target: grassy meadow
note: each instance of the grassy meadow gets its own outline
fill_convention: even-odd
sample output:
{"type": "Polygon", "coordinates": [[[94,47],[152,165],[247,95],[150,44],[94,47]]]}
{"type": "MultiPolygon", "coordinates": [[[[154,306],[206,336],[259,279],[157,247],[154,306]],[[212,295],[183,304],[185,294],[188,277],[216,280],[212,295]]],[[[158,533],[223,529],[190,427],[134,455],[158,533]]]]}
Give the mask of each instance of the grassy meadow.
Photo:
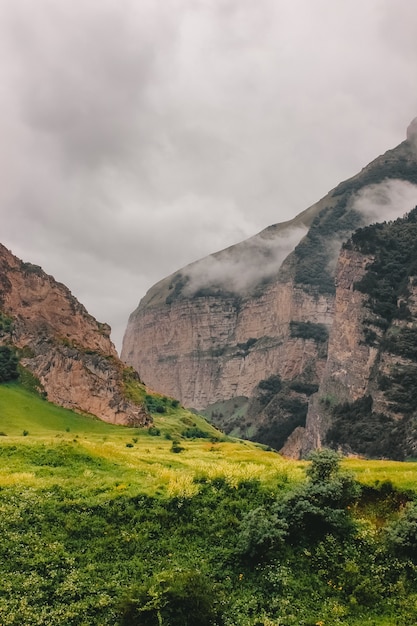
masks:
{"type": "Polygon", "coordinates": [[[344,625],[405,626],[417,622],[417,509],[413,506],[417,488],[417,464],[356,459],[338,460],[332,454],[319,456],[312,462],[288,460],[262,446],[225,437],[201,417],[176,406],[154,414],[154,425],[149,429],[119,427],[59,408],[15,383],[0,384],[0,564],[0,624],[5,625],[29,625],[236,626],[344,625]]]}

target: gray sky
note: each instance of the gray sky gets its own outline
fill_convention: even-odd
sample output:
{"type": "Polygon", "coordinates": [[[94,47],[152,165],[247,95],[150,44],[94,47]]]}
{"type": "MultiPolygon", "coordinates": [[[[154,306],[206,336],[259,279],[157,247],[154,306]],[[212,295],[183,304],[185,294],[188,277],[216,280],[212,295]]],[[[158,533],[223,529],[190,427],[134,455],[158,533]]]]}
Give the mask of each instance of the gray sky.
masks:
{"type": "Polygon", "coordinates": [[[0,0],[0,109],[2,182],[0,187],[1,241],[22,259],[38,264],[58,280],[65,283],[95,317],[112,325],[114,341],[119,348],[129,314],[152,284],[189,262],[249,237],[268,225],[292,218],[386,150],[403,141],[408,123],[417,115],[417,2],[411,0],[164,0],[0,0]]]}

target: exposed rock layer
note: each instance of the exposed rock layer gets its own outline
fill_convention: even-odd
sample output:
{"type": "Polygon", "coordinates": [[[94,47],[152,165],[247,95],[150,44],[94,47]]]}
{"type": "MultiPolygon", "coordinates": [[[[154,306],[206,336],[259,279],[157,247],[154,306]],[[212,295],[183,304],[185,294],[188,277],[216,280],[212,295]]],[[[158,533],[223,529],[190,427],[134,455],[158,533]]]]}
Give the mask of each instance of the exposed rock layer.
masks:
{"type": "Polygon", "coordinates": [[[92,414],[105,421],[119,424],[142,425],[150,421],[149,415],[142,406],[136,405],[125,398],[123,392],[123,374],[124,368],[110,339],[110,327],[95,320],[63,284],[57,282],[38,266],[22,262],[0,244],[0,312],[12,320],[11,333],[4,334],[0,341],[10,343],[21,350],[21,364],[38,379],[49,400],[64,407],[92,414]]]}
{"type": "MultiPolygon", "coordinates": [[[[386,191],[388,181],[406,181],[417,184],[417,162],[414,143],[414,125],[408,129],[408,139],[396,148],[379,157],[354,177],[340,184],[324,198],[289,223],[273,226],[251,239],[186,267],[152,287],[130,317],[123,343],[122,359],[136,368],[145,382],[159,391],[178,397],[186,406],[202,409],[220,401],[245,396],[250,399],[249,415],[251,423],[246,422],[242,435],[250,426],[254,439],[258,439],[262,428],[278,416],[276,428],[287,427],[291,402],[297,409],[301,401],[311,403],[303,442],[300,433],[301,419],[297,423],[297,435],[291,438],[291,455],[320,444],[327,424],[320,425],[320,411],[315,406],[316,398],[331,384],[333,391],[338,384],[339,400],[353,401],[366,393],[377,351],[361,342],[361,321],[364,314],[362,293],[353,291],[353,283],[364,272],[369,259],[359,254],[343,252],[337,266],[336,291],[334,281],[339,250],[355,229],[373,221],[385,200],[368,212],[357,210],[358,193],[380,184],[386,191]],[[266,406],[262,383],[277,374],[284,384],[287,401],[266,406]],[[257,282],[235,280],[231,267],[254,276],[254,264],[260,265],[257,282]],[[321,331],[332,329],[328,359],[326,342],[321,331]],[[321,382],[320,393],[309,400],[312,389],[321,382]],[[299,233],[309,231],[299,242],[293,233],[299,233]],[[293,252],[287,250],[288,240],[293,241],[293,252]],[[274,248],[282,248],[285,254],[270,252],[274,248]],[[223,262],[224,276],[217,271],[223,262]],[[262,263],[268,268],[262,276],[262,263]]],[[[413,206],[397,206],[399,215],[413,206]]],[[[268,444],[268,432],[261,440],[268,444]]]]}

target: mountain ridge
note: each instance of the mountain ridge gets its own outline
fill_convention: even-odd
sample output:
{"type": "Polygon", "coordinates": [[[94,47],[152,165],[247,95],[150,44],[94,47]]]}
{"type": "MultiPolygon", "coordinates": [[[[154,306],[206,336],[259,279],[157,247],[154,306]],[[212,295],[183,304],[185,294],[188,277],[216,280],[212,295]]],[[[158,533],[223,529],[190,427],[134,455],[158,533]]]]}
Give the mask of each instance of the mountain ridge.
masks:
{"type": "MultiPolygon", "coordinates": [[[[143,379],[154,388],[179,398],[183,404],[203,411],[210,417],[210,406],[235,399],[239,407],[236,419],[218,417],[223,412],[217,408],[216,424],[228,428],[233,424],[233,435],[249,433],[251,438],[281,448],[291,432],[300,427],[305,427],[313,390],[319,388],[327,363],[328,336],[333,326],[337,288],[334,281],[340,249],[354,231],[396,211],[398,216],[417,205],[417,167],[415,121],[407,130],[407,139],[396,147],[379,156],[357,174],[333,188],[327,195],[291,221],[269,227],[248,240],[189,265],[153,286],[130,317],[123,342],[122,359],[135,367],[143,379]],[[272,377],[279,377],[281,387],[273,394],[265,391],[272,377]],[[305,226],[291,239],[288,235],[301,225],[305,226]],[[240,399],[247,399],[247,411],[242,410],[240,399]],[[235,271],[236,284],[226,284],[235,271]],[[244,280],[246,273],[255,278],[251,283],[244,280]],[[280,242],[283,254],[277,251],[280,242]]],[[[297,455],[307,447],[299,443],[297,455]]]]}

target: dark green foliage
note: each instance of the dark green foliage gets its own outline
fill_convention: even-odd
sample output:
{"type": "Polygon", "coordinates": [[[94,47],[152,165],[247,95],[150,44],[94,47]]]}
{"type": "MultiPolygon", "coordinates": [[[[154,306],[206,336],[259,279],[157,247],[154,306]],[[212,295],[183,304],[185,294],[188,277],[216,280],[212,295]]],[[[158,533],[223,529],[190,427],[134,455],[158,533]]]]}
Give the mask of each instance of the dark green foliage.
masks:
{"type": "Polygon", "coordinates": [[[148,429],[148,433],[149,435],[154,437],[156,436],[160,436],[160,429],[154,426],[150,426],[148,429]]]}
{"type": "Polygon", "coordinates": [[[417,504],[414,502],[410,502],[406,506],[400,517],[391,524],[387,529],[387,536],[389,545],[395,554],[403,557],[410,558],[417,563],[417,504]]]}
{"type": "Polygon", "coordinates": [[[390,376],[382,376],[379,381],[379,387],[384,390],[385,397],[392,402],[392,409],[396,412],[406,415],[413,413],[417,408],[417,365],[398,365],[391,371],[390,376]]]}
{"type": "Polygon", "coordinates": [[[27,390],[41,395],[46,398],[46,393],[43,388],[38,378],[31,373],[28,369],[24,367],[19,363],[18,367],[19,379],[20,384],[27,390]]]}
{"type": "Polygon", "coordinates": [[[353,286],[358,290],[368,295],[367,305],[379,319],[379,326],[383,329],[387,328],[393,319],[398,318],[403,319],[407,317],[407,307],[399,298],[407,293],[408,278],[417,274],[417,208],[407,215],[392,222],[375,224],[358,230],[352,235],[351,241],[346,244],[347,248],[352,246],[364,254],[374,255],[374,260],[367,269],[367,273],[353,286]]]}
{"type": "Polygon", "coordinates": [[[1,312],[0,313],[0,336],[3,336],[10,333],[13,327],[13,319],[5,314],[1,312]]]}
{"type": "Polygon", "coordinates": [[[169,398],[164,396],[157,396],[146,394],[145,397],[145,405],[147,409],[150,413],[165,413],[171,408],[177,408],[179,404],[178,400],[169,398]]]}
{"type": "Polygon", "coordinates": [[[368,395],[352,403],[343,403],[334,407],[332,424],[326,436],[326,442],[333,447],[341,445],[349,448],[354,452],[373,458],[387,457],[402,460],[404,456],[404,443],[398,435],[398,425],[393,418],[373,411],[373,402],[372,397],[368,395]]]}
{"type": "Polygon", "coordinates": [[[270,402],[273,397],[281,390],[282,386],[281,379],[279,375],[273,375],[267,379],[261,380],[258,384],[258,388],[260,391],[260,403],[264,406],[270,402]]]}
{"type": "Polygon", "coordinates": [[[409,328],[405,327],[405,328],[398,329],[398,332],[387,334],[382,343],[382,348],[390,353],[402,356],[412,360],[417,361],[417,328],[409,328]]]}
{"type": "Polygon", "coordinates": [[[125,601],[121,626],[158,626],[166,624],[170,626],[213,626],[219,623],[216,618],[215,601],[215,591],[213,585],[197,570],[175,570],[160,573],[134,591],[132,599],[125,601]]]}
{"type": "Polygon", "coordinates": [[[303,394],[309,396],[317,392],[320,387],[316,384],[310,383],[306,383],[301,381],[295,380],[289,384],[290,389],[298,393],[303,394]]]}
{"type": "Polygon", "coordinates": [[[191,439],[196,438],[209,438],[212,436],[207,432],[202,430],[196,426],[192,426],[184,430],[181,434],[183,437],[191,439]]]}
{"type": "Polygon", "coordinates": [[[29,262],[21,262],[21,269],[26,275],[30,274],[34,274],[40,276],[41,276],[45,275],[41,267],[37,265],[33,264],[29,262]]]}
{"type": "Polygon", "coordinates": [[[279,518],[274,508],[266,509],[263,505],[248,512],[244,517],[240,525],[240,529],[236,548],[237,554],[248,560],[252,563],[258,562],[272,552],[275,552],[283,547],[287,536],[288,526],[285,520],[279,518]]]}
{"type": "Polygon", "coordinates": [[[349,507],[357,501],[360,495],[360,487],[351,474],[340,470],[340,456],[332,450],[324,449],[311,454],[311,465],[307,471],[308,482],[300,488],[275,501],[268,509],[262,506],[250,511],[242,520],[236,549],[240,555],[249,559],[251,563],[257,562],[282,550],[285,545],[307,545],[318,541],[329,534],[346,539],[354,533],[356,526],[349,507]]]}
{"type": "MultiPolygon", "coordinates": [[[[0,595],[0,623],[10,626],[64,625],[79,626],[170,626],[221,626],[281,624],[285,626],[323,624],[346,626],[365,624],[394,624],[408,626],[417,622],[417,569],[405,551],[396,557],[397,545],[413,545],[412,515],[407,519],[408,529],[394,532],[393,538],[363,523],[365,505],[374,493],[368,489],[357,504],[357,485],[339,469],[338,459],[325,451],[313,459],[307,482],[296,487],[283,475],[277,477],[276,489],[270,490],[255,481],[245,481],[232,487],[224,479],[200,480],[194,497],[159,498],[122,493],[115,489],[68,486],[68,468],[82,476],[86,470],[101,472],[109,461],[94,459],[74,445],[58,447],[56,472],[62,471],[59,484],[49,484],[44,490],[21,486],[2,486],[0,493],[0,555],[3,591],[0,595]],[[360,521],[355,521],[356,506],[360,507],[360,521]]],[[[38,452],[35,444],[2,445],[4,465],[22,452],[41,462],[33,469],[50,478],[51,467],[42,463],[53,461],[45,446],[38,452]]],[[[392,486],[378,489],[379,504],[388,503],[389,515],[396,515],[403,502],[392,486]]]]}
{"type": "Polygon", "coordinates": [[[353,231],[361,225],[361,215],[349,208],[348,196],[339,201],[334,208],[325,208],[316,216],[307,234],[295,248],[294,253],[297,260],[295,276],[295,282],[315,287],[320,293],[334,293],[335,289],[333,273],[331,265],[335,252],[331,243],[341,241],[348,238],[353,231]]]}
{"type": "Polygon", "coordinates": [[[186,276],[185,277],[180,273],[175,275],[169,287],[171,291],[165,302],[167,305],[171,304],[182,297],[182,291],[185,286],[190,279],[186,276]]]}
{"type": "Polygon", "coordinates": [[[249,338],[246,342],[237,344],[237,347],[239,352],[241,356],[246,356],[248,355],[251,348],[256,344],[258,340],[255,338],[249,338]]]}
{"type": "Polygon", "coordinates": [[[184,449],[185,448],[181,446],[179,441],[177,440],[173,440],[172,443],[171,448],[171,452],[175,453],[179,453],[183,451],[184,449]]]}
{"type": "Polygon", "coordinates": [[[18,378],[18,359],[13,349],[7,346],[0,346],[0,382],[4,382],[18,378]]]}
{"type": "Polygon", "coordinates": [[[327,341],[329,335],[327,327],[323,324],[309,322],[290,321],[290,334],[292,338],[312,339],[318,343],[322,343],[327,341]]]}
{"type": "Polygon", "coordinates": [[[332,480],[340,473],[340,462],[341,458],[339,454],[330,449],[322,449],[312,452],[309,456],[309,460],[311,461],[311,465],[307,468],[306,473],[312,484],[320,483],[332,480]]]}
{"type": "Polygon", "coordinates": [[[331,450],[325,449],[316,452],[311,455],[311,465],[307,472],[309,480],[299,491],[289,495],[277,504],[276,510],[279,518],[284,519],[288,526],[288,536],[291,542],[304,544],[310,541],[316,541],[328,534],[332,534],[341,538],[348,537],[355,531],[355,523],[349,509],[357,500],[360,494],[360,487],[351,474],[340,470],[340,456],[331,450]]]}
{"type": "Polygon", "coordinates": [[[376,165],[369,167],[359,176],[341,183],[336,188],[333,192],[333,195],[336,196],[355,193],[365,186],[381,183],[386,179],[394,179],[405,180],[417,184],[417,167],[414,160],[409,160],[403,157],[398,157],[395,159],[388,159],[383,163],[380,162],[376,165]]]}

